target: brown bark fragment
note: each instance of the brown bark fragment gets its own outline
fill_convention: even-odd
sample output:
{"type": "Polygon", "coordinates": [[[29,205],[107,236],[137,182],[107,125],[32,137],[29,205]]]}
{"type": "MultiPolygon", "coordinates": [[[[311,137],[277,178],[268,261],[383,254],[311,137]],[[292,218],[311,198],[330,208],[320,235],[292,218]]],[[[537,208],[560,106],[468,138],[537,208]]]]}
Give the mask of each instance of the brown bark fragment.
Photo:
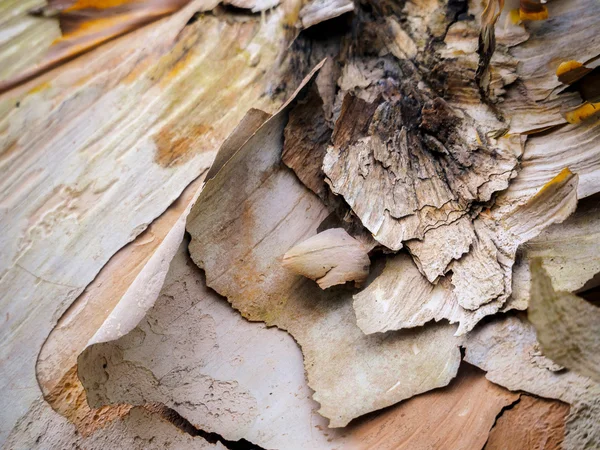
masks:
{"type": "Polygon", "coordinates": [[[325,176],[322,169],[322,165],[327,146],[331,137],[332,131],[325,119],[325,114],[323,108],[323,102],[314,84],[309,90],[305,98],[299,101],[297,105],[290,111],[288,123],[285,128],[282,161],[295,172],[304,185],[310,189],[322,199],[327,195],[328,188],[325,182],[325,176]]]}
{"type": "Polygon", "coordinates": [[[539,450],[561,450],[565,431],[565,422],[569,409],[569,405],[559,401],[553,401],[522,394],[518,403],[512,408],[503,412],[492,429],[484,450],[507,450],[516,449],[539,450]]]}
{"type": "Polygon", "coordinates": [[[417,396],[372,416],[357,420],[350,425],[352,441],[360,440],[357,449],[402,450],[425,450],[438,449],[469,450],[482,448],[488,437],[489,431],[501,410],[517,400],[519,396],[487,381],[481,372],[472,366],[465,364],[461,368],[457,377],[448,387],[417,396]]]}

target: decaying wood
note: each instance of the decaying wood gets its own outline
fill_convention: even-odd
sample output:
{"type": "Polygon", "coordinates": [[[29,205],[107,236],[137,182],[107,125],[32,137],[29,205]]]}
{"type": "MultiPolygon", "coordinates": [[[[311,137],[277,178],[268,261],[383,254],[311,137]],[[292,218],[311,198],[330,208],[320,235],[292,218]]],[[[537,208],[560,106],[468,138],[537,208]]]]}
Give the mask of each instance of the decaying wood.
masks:
{"type": "Polygon", "coordinates": [[[0,444],[12,448],[221,448],[240,438],[265,448],[404,448],[409,449],[600,448],[600,391],[597,306],[573,293],[598,285],[600,246],[598,196],[600,189],[600,8],[597,0],[566,0],[547,3],[487,1],[283,0],[8,0],[0,5],[0,308],[4,321],[0,331],[0,444]]]}
{"type": "Polygon", "coordinates": [[[570,404],[571,408],[567,418],[564,449],[596,448],[600,442],[600,431],[596,425],[600,417],[600,385],[588,378],[571,371],[563,371],[540,353],[539,345],[536,340],[535,329],[524,318],[509,317],[496,320],[470,333],[466,342],[465,360],[470,363],[486,371],[486,377],[491,381],[514,391],[522,390],[546,398],[557,399],[570,404]]]}
{"type": "Polygon", "coordinates": [[[389,257],[381,276],[364,290],[355,296],[355,307],[358,324],[365,333],[372,333],[420,326],[430,321],[446,319],[452,323],[459,322],[458,335],[470,331],[484,315],[493,314],[501,309],[524,309],[523,301],[515,302],[511,297],[513,264],[518,246],[535,236],[551,222],[564,220],[575,209],[577,177],[566,171],[560,174],[525,204],[505,213],[496,213],[494,209],[474,222],[478,239],[474,249],[453,264],[454,273],[451,280],[443,280],[435,286],[421,276],[408,258],[401,254],[389,257]],[[474,301],[483,302],[487,299],[487,304],[477,305],[474,301]]]}
{"type": "Polygon", "coordinates": [[[359,287],[367,279],[369,272],[370,261],[365,247],[358,241],[353,238],[343,229],[336,228],[324,231],[304,241],[287,251],[283,257],[282,262],[283,266],[299,274],[309,278],[315,280],[322,289],[326,289],[332,286],[352,281],[359,287]]]}
{"type": "Polygon", "coordinates": [[[555,291],[550,278],[543,268],[541,260],[532,261],[531,270],[531,297],[528,310],[528,317],[536,329],[537,338],[545,355],[557,363],[600,383],[600,338],[597,333],[600,326],[600,309],[580,297],[564,291],[555,291]]]}
{"type": "Polygon", "coordinates": [[[327,210],[315,195],[301,184],[289,169],[281,166],[283,135],[288,110],[284,109],[268,121],[255,134],[206,185],[188,220],[187,228],[192,237],[190,252],[195,262],[206,271],[207,285],[223,296],[248,319],[262,321],[288,331],[302,347],[309,385],[315,392],[313,398],[321,404],[320,414],[330,419],[330,427],[344,427],[351,419],[436,387],[445,386],[455,376],[460,360],[460,351],[452,338],[453,326],[443,325],[406,333],[393,339],[365,336],[356,325],[350,300],[352,292],[345,289],[323,291],[313,282],[290,272],[281,266],[280,257],[293,245],[316,234],[316,229],[327,215],[327,210]],[[429,373],[425,380],[419,379],[418,373],[429,373]],[[224,230],[221,223],[228,223],[224,230]]]}

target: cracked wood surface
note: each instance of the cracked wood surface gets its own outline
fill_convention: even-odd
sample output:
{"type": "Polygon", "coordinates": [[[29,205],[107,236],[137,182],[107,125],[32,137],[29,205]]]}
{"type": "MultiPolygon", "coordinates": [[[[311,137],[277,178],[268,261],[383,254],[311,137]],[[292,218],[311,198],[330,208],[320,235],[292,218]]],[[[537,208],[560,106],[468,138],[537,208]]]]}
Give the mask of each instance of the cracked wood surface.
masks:
{"type": "Polygon", "coordinates": [[[458,335],[468,332],[486,315],[495,313],[504,308],[517,307],[524,310],[523,302],[511,301],[513,264],[518,246],[535,236],[549,224],[566,219],[576,207],[577,176],[566,171],[559,175],[527,203],[509,212],[497,213],[493,210],[475,221],[478,240],[475,249],[453,264],[454,273],[451,280],[445,279],[434,285],[420,275],[417,268],[406,255],[400,254],[387,257],[387,262],[382,274],[365,289],[353,297],[358,326],[367,334],[420,326],[430,321],[446,319],[452,323],[459,322],[458,335]],[[488,304],[478,305],[471,302],[488,299],[488,304]],[[490,302],[490,289],[495,298],[490,302]]]}
{"type": "Polygon", "coordinates": [[[261,27],[258,18],[245,22],[230,22],[209,15],[185,28],[185,24],[201,4],[195,1],[175,15],[111,43],[60,69],[49,82],[27,93],[22,90],[7,92],[0,100],[4,138],[2,152],[2,219],[0,283],[2,307],[7,319],[1,333],[0,355],[7,363],[2,366],[2,385],[6,390],[0,423],[0,442],[4,439],[18,418],[40,394],[35,377],[35,361],[43,343],[58,319],[117,250],[141,233],[152,220],[163,212],[190,182],[208,168],[220,144],[252,105],[275,109],[282,100],[263,94],[276,77],[269,69],[282,70],[282,65],[273,65],[281,49],[286,49],[287,33],[283,25],[288,5],[270,13],[261,27]],[[224,73],[239,82],[224,90],[224,73]],[[217,122],[213,120],[214,110],[228,110],[217,122]],[[252,60],[251,54],[259,52],[261,61],[252,60]]]}
{"type": "Polygon", "coordinates": [[[345,426],[351,419],[437,387],[447,385],[455,375],[460,361],[460,353],[452,336],[453,326],[440,325],[390,336],[364,336],[354,322],[354,314],[350,300],[352,291],[342,288],[323,291],[311,281],[293,274],[281,267],[280,257],[294,244],[314,235],[319,224],[327,215],[326,209],[314,194],[306,189],[289,170],[280,165],[284,129],[287,119],[287,109],[271,119],[236,153],[216,176],[208,182],[188,219],[188,230],[192,236],[190,251],[195,262],[206,271],[208,285],[224,296],[248,319],[261,321],[288,331],[302,347],[309,386],[316,391],[313,398],[321,404],[320,414],[330,419],[330,427],[345,426]]]}

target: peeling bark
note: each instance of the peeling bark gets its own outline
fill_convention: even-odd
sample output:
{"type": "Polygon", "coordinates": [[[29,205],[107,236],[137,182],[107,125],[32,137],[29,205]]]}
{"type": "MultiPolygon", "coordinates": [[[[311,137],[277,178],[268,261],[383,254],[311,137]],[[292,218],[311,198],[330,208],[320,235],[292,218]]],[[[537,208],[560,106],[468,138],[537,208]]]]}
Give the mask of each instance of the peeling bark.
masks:
{"type": "Polygon", "coordinates": [[[535,327],[540,345],[545,354],[554,361],[580,374],[589,377],[600,384],[600,345],[599,338],[596,332],[600,326],[600,309],[582,298],[567,292],[556,292],[552,285],[552,281],[542,267],[540,260],[534,260],[531,266],[532,276],[531,298],[528,310],[528,318],[535,327]]]}
{"type": "Polygon", "coordinates": [[[466,349],[465,360],[487,372],[486,377],[491,381],[514,391],[523,390],[542,397],[561,400],[572,405],[567,419],[564,449],[596,448],[600,440],[600,431],[597,426],[600,415],[600,385],[589,379],[574,372],[561,370],[550,370],[545,357],[539,357],[539,349],[533,326],[520,317],[510,317],[496,320],[486,326],[472,332],[465,343],[466,349]]]}
{"type": "Polygon", "coordinates": [[[316,281],[323,290],[332,286],[345,283],[353,280],[358,287],[368,278],[370,262],[365,247],[342,229],[337,228],[324,231],[295,246],[284,255],[282,261],[283,266],[293,271],[316,281]]]}
{"type": "Polygon", "coordinates": [[[436,387],[447,385],[457,372],[460,356],[456,343],[451,337],[454,327],[442,325],[389,338],[364,336],[354,323],[354,314],[349,300],[352,293],[344,289],[323,291],[311,281],[304,280],[281,267],[280,259],[290,246],[314,235],[319,224],[327,215],[326,209],[314,195],[298,182],[291,172],[280,165],[284,129],[287,118],[287,109],[270,118],[206,186],[188,219],[188,230],[192,236],[190,252],[195,262],[206,271],[208,285],[224,296],[248,319],[263,321],[287,331],[297,340],[302,349],[310,387],[316,391],[313,398],[321,404],[320,414],[330,419],[330,427],[344,427],[351,419],[436,387]],[[430,373],[426,380],[419,380],[418,373],[430,373]]]}
{"type": "Polygon", "coordinates": [[[0,91],[0,127],[0,312],[5,321],[0,329],[0,444],[12,448],[209,448],[251,443],[267,448],[464,448],[535,447],[596,448],[600,446],[596,305],[571,293],[597,285],[600,99],[600,11],[596,0],[568,0],[550,3],[452,0],[390,2],[386,0],[140,0],[8,0],[0,6],[0,91]],[[467,361],[484,370],[488,379],[461,360],[461,347],[467,361]]]}

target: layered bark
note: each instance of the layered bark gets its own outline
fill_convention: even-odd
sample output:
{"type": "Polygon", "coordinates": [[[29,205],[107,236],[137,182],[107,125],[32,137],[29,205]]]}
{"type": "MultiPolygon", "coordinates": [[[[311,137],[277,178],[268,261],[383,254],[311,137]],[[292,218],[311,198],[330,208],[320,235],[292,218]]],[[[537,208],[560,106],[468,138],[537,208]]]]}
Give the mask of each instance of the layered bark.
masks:
{"type": "Polygon", "coordinates": [[[572,0],[535,6],[523,1],[518,9],[474,2],[300,1],[72,1],[2,5],[0,21],[9,30],[0,34],[1,89],[13,88],[0,97],[1,238],[0,301],[5,322],[0,335],[1,380],[4,391],[0,416],[0,442],[11,448],[82,446],[88,448],[219,447],[239,438],[266,448],[502,448],[504,438],[518,448],[594,448],[600,446],[596,305],[570,292],[595,286],[598,269],[597,198],[600,177],[597,116],[600,11],[596,0],[572,0]]]}

